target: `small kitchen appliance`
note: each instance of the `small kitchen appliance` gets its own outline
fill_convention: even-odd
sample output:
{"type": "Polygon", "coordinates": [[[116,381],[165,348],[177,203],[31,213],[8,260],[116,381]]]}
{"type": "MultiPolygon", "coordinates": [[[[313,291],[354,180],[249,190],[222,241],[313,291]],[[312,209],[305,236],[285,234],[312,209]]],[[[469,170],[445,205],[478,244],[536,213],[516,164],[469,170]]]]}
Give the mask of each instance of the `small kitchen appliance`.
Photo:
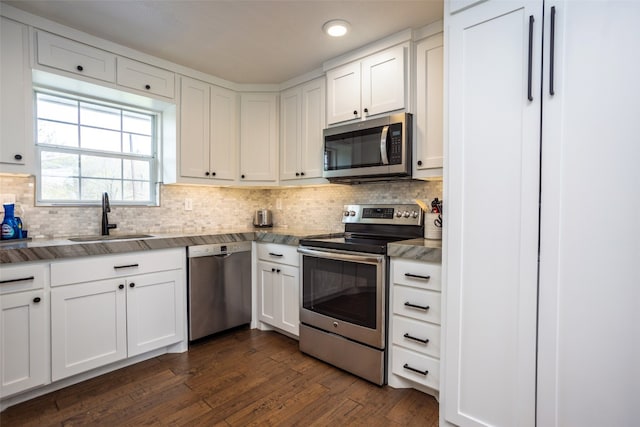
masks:
{"type": "Polygon", "coordinates": [[[257,227],[272,227],[273,225],[272,216],[272,212],[268,209],[258,209],[254,214],[253,225],[257,227]]]}

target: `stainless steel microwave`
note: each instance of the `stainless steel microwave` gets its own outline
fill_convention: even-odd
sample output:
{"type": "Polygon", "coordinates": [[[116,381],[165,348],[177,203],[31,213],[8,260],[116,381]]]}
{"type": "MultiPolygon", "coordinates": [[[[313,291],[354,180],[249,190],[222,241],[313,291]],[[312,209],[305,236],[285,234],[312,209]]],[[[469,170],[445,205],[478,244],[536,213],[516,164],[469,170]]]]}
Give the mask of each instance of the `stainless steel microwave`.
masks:
{"type": "Polygon", "coordinates": [[[366,181],[387,180],[398,178],[410,178],[411,174],[412,120],[412,115],[408,113],[400,113],[356,123],[328,128],[323,131],[324,139],[324,164],[323,177],[332,182],[345,182],[349,183],[366,181]]]}

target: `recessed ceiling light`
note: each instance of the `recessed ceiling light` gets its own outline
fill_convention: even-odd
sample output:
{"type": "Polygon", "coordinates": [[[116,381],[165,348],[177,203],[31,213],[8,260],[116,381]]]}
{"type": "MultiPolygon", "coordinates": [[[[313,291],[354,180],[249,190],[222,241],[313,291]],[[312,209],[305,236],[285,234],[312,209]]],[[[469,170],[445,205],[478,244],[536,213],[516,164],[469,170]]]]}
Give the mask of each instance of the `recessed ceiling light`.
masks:
{"type": "Polygon", "coordinates": [[[332,20],[325,23],[323,27],[324,32],[330,36],[335,37],[340,37],[346,35],[349,30],[350,25],[347,21],[336,19],[337,20],[332,20]]]}

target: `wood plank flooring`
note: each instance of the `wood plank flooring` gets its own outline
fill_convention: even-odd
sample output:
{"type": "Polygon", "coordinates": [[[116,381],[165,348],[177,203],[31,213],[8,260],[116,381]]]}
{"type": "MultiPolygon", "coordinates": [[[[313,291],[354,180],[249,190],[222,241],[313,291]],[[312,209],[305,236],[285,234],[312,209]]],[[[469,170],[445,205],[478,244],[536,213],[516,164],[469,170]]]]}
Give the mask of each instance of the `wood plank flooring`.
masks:
{"type": "Polygon", "coordinates": [[[340,426],[351,425],[374,426],[438,426],[438,403],[434,398],[411,389],[394,389],[387,386],[379,387],[299,352],[297,341],[276,333],[240,328],[191,345],[187,353],[163,355],[8,408],[0,414],[0,426],[79,426],[83,425],[110,426],[167,425],[194,426],[340,426]]]}

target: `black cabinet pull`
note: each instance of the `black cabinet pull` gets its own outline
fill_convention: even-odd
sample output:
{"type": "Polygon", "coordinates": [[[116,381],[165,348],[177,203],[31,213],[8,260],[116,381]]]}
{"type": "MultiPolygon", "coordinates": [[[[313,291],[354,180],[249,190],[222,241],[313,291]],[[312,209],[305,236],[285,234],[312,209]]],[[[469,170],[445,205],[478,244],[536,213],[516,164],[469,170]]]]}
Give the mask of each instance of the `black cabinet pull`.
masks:
{"type": "Polygon", "coordinates": [[[151,88],[151,87],[148,83],[146,86],[145,84],[145,89],[150,90],[151,88]]]}
{"type": "Polygon", "coordinates": [[[411,336],[409,333],[405,333],[404,336],[405,338],[416,341],[421,343],[426,344],[429,342],[429,339],[422,339],[415,337],[411,336]]]}
{"type": "Polygon", "coordinates": [[[420,160],[418,160],[417,164],[418,166],[422,166],[422,161],[420,160]]]}
{"type": "Polygon", "coordinates": [[[353,113],[355,115],[359,114],[358,113],[357,110],[354,110],[353,113]]]}
{"type": "Polygon", "coordinates": [[[16,154],[15,156],[14,154],[14,159],[17,160],[22,160],[22,158],[23,158],[21,154],[16,154]]]}
{"type": "Polygon", "coordinates": [[[28,276],[30,277],[26,277],[14,279],[9,279],[0,281],[0,284],[10,283],[14,282],[18,282],[34,280],[34,276],[28,276]]]}
{"type": "Polygon", "coordinates": [[[129,268],[139,267],[139,264],[135,263],[137,264],[122,265],[118,266],[114,266],[114,269],[118,269],[129,268]]]}
{"type": "Polygon", "coordinates": [[[295,175],[296,176],[300,176],[300,173],[296,172],[295,175]]]}
{"type": "Polygon", "coordinates": [[[429,310],[430,307],[428,306],[423,306],[417,305],[407,302],[406,302],[403,304],[407,307],[419,309],[424,310],[429,310]]]}
{"type": "Polygon", "coordinates": [[[306,174],[303,172],[301,172],[300,175],[303,176],[306,174]]]}
{"type": "Polygon", "coordinates": [[[130,289],[131,288],[134,288],[135,286],[135,282],[134,284],[133,282],[129,284],[130,289]]]}
{"type": "Polygon", "coordinates": [[[283,254],[273,253],[274,252],[269,252],[270,257],[271,256],[278,257],[283,257],[283,254]]]}
{"type": "Polygon", "coordinates": [[[550,30],[550,57],[549,80],[549,93],[551,96],[555,95],[554,84],[554,68],[555,46],[555,27],[556,11],[556,7],[552,5],[551,9],[550,30]]]}
{"type": "Polygon", "coordinates": [[[428,370],[423,371],[412,367],[405,363],[402,367],[413,372],[418,373],[425,376],[428,374],[428,370]]]}
{"type": "Polygon", "coordinates": [[[216,176],[216,173],[214,172],[211,173],[212,176],[216,176]]]}
{"type": "Polygon", "coordinates": [[[282,271],[280,269],[276,269],[276,272],[279,273],[282,271]]]}
{"type": "Polygon", "coordinates": [[[529,34],[528,57],[528,100],[533,102],[532,87],[532,71],[533,63],[532,65],[533,57],[533,29],[534,19],[533,15],[530,15],[529,20],[529,34]]]}
{"type": "Polygon", "coordinates": [[[117,287],[120,289],[124,289],[124,285],[122,284],[121,284],[117,287]]]}
{"type": "Polygon", "coordinates": [[[34,303],[39,303],[41,300],[41,298],[39,297],[35,297],[33,300],[34,303]]]}
{"type": "Polygon", "coordinates": [[[76,67],[77,71],[81,71],[79,72],[83,71],[83,66],[79,65],[76,67]]]}
{"type": "Polygon", "coordinates": [[[273,268],[271,270],[272,272],[276,272],[274,271],[277,269],[273,268]]]}
{"type": "Polygon", "coordinates": [[[364,113],[368,113],[368,108],[365,108],[364,111],[364,113]]]}
{"type": "Polygon", "coordinates": [[[205,172],[205,176],[209,176],[211,174],[208,172],[209,171],[205,172]]]}
{"type": "Polygon", "coordinates": [[[418,274],[409,273],[405,273],[406,278],[407,277],[419,279],[428,280],[430,279],[430,276],[416,275],[418,274]]]}
{"type": "Polygon", "coordinates": [[[243,175],[242,173],[241,178],[244,179],[245,177],[244,173],[243,175]]]}

